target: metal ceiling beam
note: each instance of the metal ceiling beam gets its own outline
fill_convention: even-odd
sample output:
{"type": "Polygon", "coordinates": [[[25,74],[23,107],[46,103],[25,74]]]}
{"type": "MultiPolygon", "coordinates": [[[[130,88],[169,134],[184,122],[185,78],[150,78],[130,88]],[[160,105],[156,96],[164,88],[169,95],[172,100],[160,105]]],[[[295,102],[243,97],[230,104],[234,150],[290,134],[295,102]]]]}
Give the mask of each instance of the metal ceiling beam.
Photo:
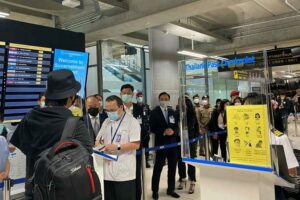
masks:
{"type": "MultiPolygon", "coordinates": [[[[172,22],[172,24],[173,24],[180,27],[203,34],[216,39],[219,40],[229,43],[230,43],[233,41],[229,38],[227,38],[220,35],[206,30],[202,28],[192,26],[188,24],[177,22],[172,22]]],[[[193,38],[189,38],[187,39],[191,39],[193,38]]]]}
{"type": "Polygon", "coordinates": [[[253,1],[251,0],[213,0],[215,1],[207,0],[150,0],[132,0],[130,6],[130,10],[121,14],[110,17],[104,17],[99,21],[91,24],[87,24],[79,28],[74,29],[73,31],[82,32],[86,32],[86,38],[88,42],[103,39],[114,37],[136,31],[143,30],[147,28],[154,27],[184,18],[196,15],[201,14],[234,5],[246,2],[253,1]]]}
{"type": "Polygon", "coordinates": [[[109,0],[98,0],[103,3],[104,3],[117,7],[121,8],[125,10],[128,10],[129,8],[129,6],[127,2],[125,1],[109,0]]]}
{"type": "Polygon", "coordinates": [[[43,18],[48,19],[52,19],[52,15],[47,13],[41,12],[37,10],[30,9],[22,7],[20,7],[16,5],[7,4],[6,2],[1,2],[0,0],[0,7],[2,8],[6,8],[13,12],[21,13],[27,15],[43,18]]]}
{"type": "Polygon", "coordinates": [[[274,30],[270,30],[253,34],[247,36],[234,38],[232,44],[222,45],[202,45],[197,48],[197,50],[206,52],[210,55],[225,55],[229,53],[235,52],[235,51],[239,53],[244,52],[249,50],[262,49],[266,49],[272,46],[274,47],[275,45],[279,46],[286,45],[291,42],[295,44],[296,43],[300,44],[300,25],[296,26],[280,28],[274,30]],[[292,34],[285,34],[287,33],[294,33],[292,34]]]}

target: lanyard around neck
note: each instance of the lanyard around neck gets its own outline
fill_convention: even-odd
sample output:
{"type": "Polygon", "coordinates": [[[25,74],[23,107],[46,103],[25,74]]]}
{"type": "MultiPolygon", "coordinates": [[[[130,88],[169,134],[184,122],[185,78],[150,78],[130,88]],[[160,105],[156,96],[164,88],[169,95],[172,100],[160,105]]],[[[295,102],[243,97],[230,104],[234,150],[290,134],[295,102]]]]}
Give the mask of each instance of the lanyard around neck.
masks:
{"type": "MultiPolygon", "coordinates": [[[[114,135],[111,140],[111,144],[112,144],[119,129],[121,125],[126,114],[126,112],[125,112],[122,117],[118,126],[114,134],[114,135]]],[[[111,137],[113,133],[113,128],[111,125],[111,137]]]]}

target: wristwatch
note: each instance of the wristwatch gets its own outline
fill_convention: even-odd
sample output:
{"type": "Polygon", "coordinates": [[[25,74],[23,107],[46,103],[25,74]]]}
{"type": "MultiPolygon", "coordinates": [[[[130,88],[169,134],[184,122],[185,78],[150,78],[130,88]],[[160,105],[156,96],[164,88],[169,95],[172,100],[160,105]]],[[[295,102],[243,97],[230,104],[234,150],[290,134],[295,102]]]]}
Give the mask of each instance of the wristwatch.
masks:
{"type": "Polygon", "coordinates": [[[117,146],[117,150],[120,151],[121,149],[121,145],[119,143],[117,146]]]}

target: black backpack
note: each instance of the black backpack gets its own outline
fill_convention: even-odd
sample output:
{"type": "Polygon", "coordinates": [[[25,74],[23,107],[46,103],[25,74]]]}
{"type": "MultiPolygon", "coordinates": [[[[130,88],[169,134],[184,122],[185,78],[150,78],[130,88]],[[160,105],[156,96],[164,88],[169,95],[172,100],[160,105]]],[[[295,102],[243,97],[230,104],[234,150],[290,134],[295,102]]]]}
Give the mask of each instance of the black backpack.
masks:
{"type": "Polygon", "coordinates": [[[73,139],[69,139],[74,132],[79,119],[74,117],[67,120],[67,121],[62,134],[61,140],[53,147],[46,150],[39,155],[39,159],[35,163],[33,179],[34,187],[34,200],[102,200],[100,182],[98,176],[95,171],[93,165],[93,158],[87,150],[82,146],[80,142],[73,139]]]}

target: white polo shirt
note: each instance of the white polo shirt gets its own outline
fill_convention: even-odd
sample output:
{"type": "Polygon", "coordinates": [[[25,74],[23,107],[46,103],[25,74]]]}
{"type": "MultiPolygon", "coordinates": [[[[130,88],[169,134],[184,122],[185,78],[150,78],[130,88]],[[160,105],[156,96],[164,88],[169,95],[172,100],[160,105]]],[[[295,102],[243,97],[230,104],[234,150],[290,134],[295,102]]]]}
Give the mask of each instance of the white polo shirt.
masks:
{"type": "MultiPolygon", "coordinates": [[[[136,142],[140,141],[140,132],[141,130],[139,122],[131,115],[126,113],[122,122],[121,123],[121,119],[115,122],[108,119],[105,120],[101,128],[97,137],[97,140],[104,139],[104,145],[114,143],[112,144],[124,144],[132,142],[136,142]],[[116,131],[119,125],[119,128],[117,132],[116,131]],[[113,143],[112,141],[113,136],[114,138],[113,143]]],[[[119,156],[117,161],[110,161],[104,160],[104,180],[111,181],[121,182],[122,181],[128,181],[136,179],[136,151],[120,152],[119,156]]]]}

